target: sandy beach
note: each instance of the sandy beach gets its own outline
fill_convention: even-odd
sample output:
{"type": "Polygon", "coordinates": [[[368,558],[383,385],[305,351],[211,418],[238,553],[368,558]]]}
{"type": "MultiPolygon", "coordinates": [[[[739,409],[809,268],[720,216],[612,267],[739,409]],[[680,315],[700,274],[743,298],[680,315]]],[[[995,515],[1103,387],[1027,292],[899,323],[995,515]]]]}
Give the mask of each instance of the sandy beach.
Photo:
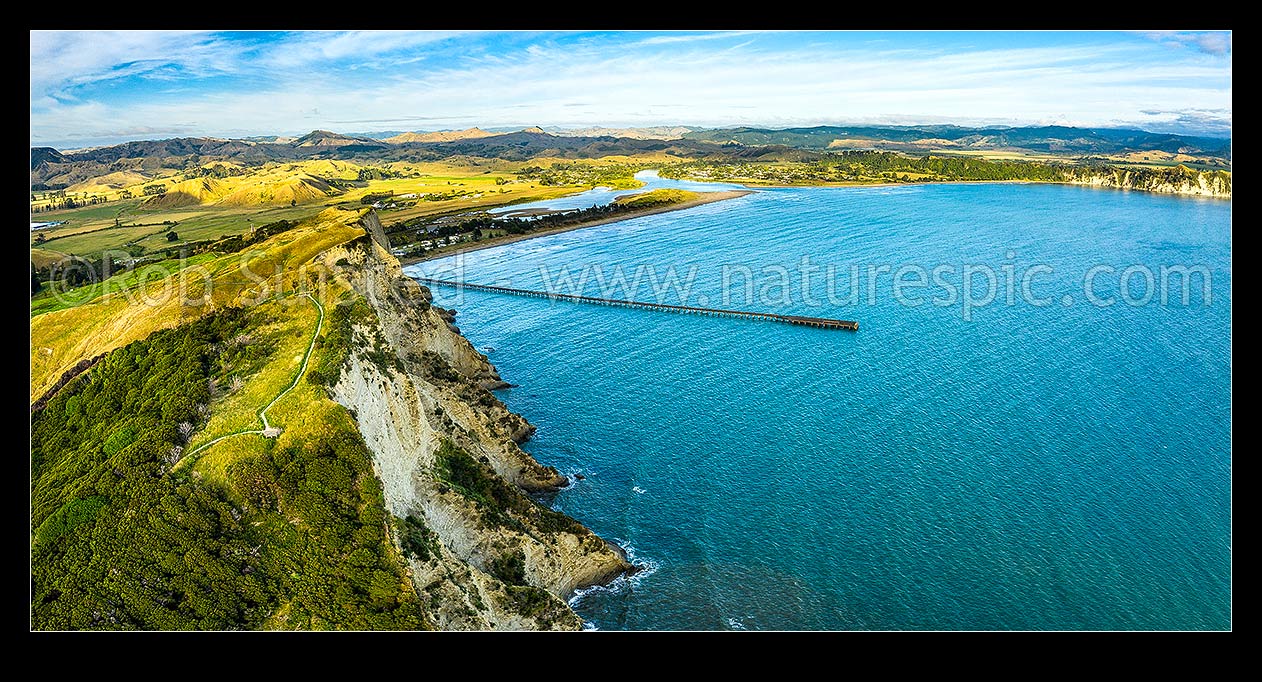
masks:
{"type": "Polygon", "coordinates": [[[735,198],[749,194],[757,190],[729,190],[703,193],[696,199],[603,218],[587,222],[517,235],[506,235],[469,243],[464,243],[453,249],[437,251],[418,257],[401,258],[400,263],[405,266],[416,263],[484,249],[521,241],[650,215],[682,210],[709,203],[735,198]]]}

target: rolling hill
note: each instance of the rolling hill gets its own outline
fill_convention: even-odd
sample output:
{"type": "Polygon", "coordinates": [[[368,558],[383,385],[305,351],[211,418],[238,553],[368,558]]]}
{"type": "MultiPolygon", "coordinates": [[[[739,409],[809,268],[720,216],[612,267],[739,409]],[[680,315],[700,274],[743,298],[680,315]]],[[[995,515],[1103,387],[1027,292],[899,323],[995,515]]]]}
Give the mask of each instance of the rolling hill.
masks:
{"type": "Polygon", "coordinates": [[[380,147],[384,145],[381,141],[368,138],[353,137],[322,130],[315,130],[292,142],[292,146],[300,148],[321,147],[380,147]]]}
{"type": "Polygon", "coordinates": [[[212,178],[197,178],[176,183],[168,188],[164,194],[151,196],[143,203],[148,208],[172,208],[195,205],[213,203],[221,198],[229,192],[229,185],[222,181],[212,178]]]}
{"type": "Polygon", "coordinates": [[[66,163],[66,157],[57,150],[50,147],[33,147],[31,150],[31,156],[30,161],[32,170],[45,163],[66,163]]]}
{"type": "Polygon", "coordinates": [[[335,189],[322,179],[305,173],[277,179],[251,183],[223,197],[220,203],[227,205],[244,206],[289,205],[295,203],[305,203],[322,199],[339,194],[340,190],[335,189]]]}
{"type": "Polygon", "coordinates": [[[612,129],[594,128],[553,134],[536,127],[500,134],[477,128],[431,133],[402,133],[385,141],[318,130],[290,141],[227,140],[207,137],[135,142],[69,153],[46,147],[31,148],[31,184],[41,188],[64,188],[110,173],[132,171],[151,177],[182,171],[189,166],[217,160],[255,166],[274,161],[330,160],[433,161],[462,155],[518,161],[541,157],[577,159],[657,154],[704,159],[761,160],[807,160],[829,151],[863,149],[897,151],[912,154],[1015,154],[1076,159],[1102,156],[1124,161],[1132,154],[1152,153],[1151,163],[1173,158],[1225,168],[1231,167],[1231,140],[1122,129],[1090,129],[1059,126],[970,128],[950,125],[932,126],[822,126],[780,129],[744,127],[702,130],[677,127],[612,129]]]}
{"type": "Polygon", "coordinates": [[[683,138],[687,133],[705,130],[701,128],[684,126],[653,126],[648,127],[613,128],[601,127],[590,127],[575,129],[556,129],[549,131],[556,135],[571,137],[607,137],[637,139],[675,140],[683,138]]]}
{"type": "MultiPolygon", "coordinates": [[[[324,179],[311,174],[304,166],[297,164],[253,173],[249,175],[222,179],[203,177],[184,180],[169,186],[165,193],[148,197],[142,206],[149,209],[166,209],[200,205],[217,204],[228,206],[284,206],[320,200],[340,194],[341,190],[333,187],[324,179]]],[[[324,161],[315,164],[327,164],[332,176],[344,174],[350,165],[324,161]]]]}
{"type": "Polygon", "coordinates": [[[131,170],[113,172],[100,176],[94,177],[70,186],[68,190],[74,192],[84,192],[88,193],[97,191],[122,189],[131,186],[147,182],[149,178],[141,173],[131,170]]]}
{"type": "Polygon", "coordinates": [[[991,150],[1015,150],[1045,154],[1072,155],[1122,154],[1138,151],[1156,151],[1230,160],[1230,139],[1185,136],[1128,129],[1091,129],[1060,126],[971,128],[948,125],[936,126],[820,126],[801,128],[773,129],[743,127],[697,131],[685,133],[682,139],[751,146],[778,145],[807,149],[870,148],[915,152],[923,152],[930,149],[991,150]]]}
{"type": "Polygon", "coordinates": [[[428,132],[408,132],[385,138],[383,141],[393,144],[412,143],[445,142],[494,136],[496,133],[487,132],[476,127],[472,127],[462,130],[428,132]]]}

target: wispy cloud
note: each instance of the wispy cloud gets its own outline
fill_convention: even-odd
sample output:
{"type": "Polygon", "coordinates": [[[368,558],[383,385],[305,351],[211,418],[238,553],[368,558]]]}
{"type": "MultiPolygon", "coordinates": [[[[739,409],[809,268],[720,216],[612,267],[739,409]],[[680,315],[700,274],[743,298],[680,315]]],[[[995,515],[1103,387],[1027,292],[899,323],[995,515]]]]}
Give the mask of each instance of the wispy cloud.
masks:
{"type": "Polygon", "coordinates": [[[66,87],[137,76],[153,75],[161,70],[175,68],[193,74],[228,73],[234,70],[241,47],[204,32],[186,31],[31,31],[30,36],[30,76],[32,96],[54,96],[73,97],[65,92],[66,87]]]}
{"type": "Polygon", "coordinates": [[[32,34],[31,140],[81,144],[125,137],[141,126],[220,136],[301,133],[316,127],[336,129],[351,122],[427,129],[470,126],[797,125],[849,122],[1035,123],[1050,120],[1078,125],[1146,124],[1192,132],[1230,132],[1231,63],[1190,49],[1170,50],[1120,33],[1111,41],[1042,40],[1038,47],[1021,35],[951,44],[934,34],[881,36],[889,42],[875,48],[866,34],[767,35],[733,52],[746,39],[714,43],[714,34],[651,36],[686,40],[647,43],[643,34],[481,34],[342,32],[239,37],[216,34],[122,35],[110,48],[82,46],[103,41],[91,36],[71,35],[77,42],[32,34]],[[41,64],[52,55],[59,56],[56,65],[41,64]]]}
{"type": "Polygon", "coordinates": [[[398,31],[376,30],[371,31],[318,32],[304,33],[280,42],[261,56],[260,63],[274,67],[297,67],[319,62],[326,62],[353,58],[359,61],[385,54],[417,49],[433,43],[469,35],[474,32],[464,31],[398,31]]]}
{"type": "Polygon", "coordinates": [[[1144,31],[1141,35],[1165,45],[1180,48],[1191,47],[1207,54],[1219,56],[1230,55],[1232,38],[1230,32],[1222,31],[1196,32],[1164,31],[1144,31]]]}
{"type": "Polygon", "coordinates": [[[765,31],[728,31],[724,32],[700,33],[687,33],[670,35],[654,36],[641,40],[639,44],[648,45],[656,45],[729,39],[762,33],[765,31]]]}

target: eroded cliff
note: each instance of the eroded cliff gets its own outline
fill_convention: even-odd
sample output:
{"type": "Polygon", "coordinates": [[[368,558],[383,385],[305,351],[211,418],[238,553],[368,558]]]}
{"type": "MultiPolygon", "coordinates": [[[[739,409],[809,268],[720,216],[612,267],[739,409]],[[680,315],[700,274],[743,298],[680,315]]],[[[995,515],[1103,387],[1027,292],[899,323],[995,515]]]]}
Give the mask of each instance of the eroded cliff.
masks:
{"type": "Polygon", "coordinates": [[[1184,166],[1157,170],[1148,168],[1131,169],[1118,167],[1074,169],[1066,171],[1066,183],[1113,188],[1139,190],[1157,193],[1224,198],[1231,199],[1231,174],[1223,171],[1197,171],[1184,166]]]}
{"type": "Polygon", "coordinates": [[[528,421],[507,409],[488,389],[505,385],[492,365],[450,323],[450,314],[432,306],[429,291],[403,274],[398,261],[389,253],[377,216],[371,212],[361,220],[368,237],[323,253],[324,262],[362,298],[372,312],[355,320],[353,349],[332,391],[334,399],[351,411],[372,454],[388,510],[395,518],[396,538],[408,559],[415,587],[428,601],[433,622],[444,629],[574,629],[582,623],[563,601],[577,589],[605,582],[632,568],[621,551],[573,520],[535,502],[527,494],[556,490],[567,482],[554,468],[542,466],[518,446],[535,431],[528,421]]]}

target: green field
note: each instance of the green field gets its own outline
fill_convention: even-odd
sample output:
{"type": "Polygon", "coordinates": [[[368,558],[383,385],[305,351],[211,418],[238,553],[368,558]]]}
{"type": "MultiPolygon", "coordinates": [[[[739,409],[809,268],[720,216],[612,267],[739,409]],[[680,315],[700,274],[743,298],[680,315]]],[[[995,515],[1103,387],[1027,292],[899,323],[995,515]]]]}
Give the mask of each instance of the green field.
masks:
{"type": "MultiPolygon", "coordinates": [[[[194,434],[187,446],[190,455],[206,444],[222,436],[245,431],[263,429],[258,412],[291,384],[313,339],[313,333],[319,316],[317,311],[306,298],[293,297],[265,303],[258,308],[268,322],[257,328],[255,342],[265,343],[271,350],[272,360],[254,374],[242,377],[243,383],[239,390],[231,391],[214,405],[213,415],[203,429],[194,434]]],[[[228,466],[244,455],[256,452],[264,441],[263,435],[246,434],[220,441],[202,451],[197,457],[187,457],[180,465],[195,465],[198,470],[216,480],[225,481],[228,466]]],[[[321,388],[300,382],[291,393],[298,393],[298,412],[284,410],[292,401],[289,394],[275,405],[268,415],[274,425],[290,430],[302,420],[302,411],[318,404],[323,396],[321,388]]]]}
{"type": "Polygon", "coordinates": [[[41,232],[49,238],[38,245],[32,236],[32,246],[88,257],[109,250],[124,250],[133,245],[144,247],[147,253],[172,245],[166,238],[167,231],[176,231],[180,242],[218,239],[224,236],[243,233],[256,226],[284,219],[299,220],[310,217],[324,209],[323,205],[304,205],[292,207],[255,207],[198,206],[158,211],[142,210],[134,206],[124,208],[122,227],[114,227],[114,217],[118,214],[119,204],[112,204],[107,213],[102,205],[40,215],[48,220],[67,220],[69,224],[41,232]],[[173,221],[174,225],[163,225],[163,221],[173,221]],[[132,222],[143,224],[136,227],[128,226],[132,222]]]}
{"type": "MultiPolygon", "coordinates": [[[[64,225],[31,234],[31,246],[91,258],[107,250],[130,250],[136,253],[151,253],[181,242],[211,240],[248,231],[254,226],[282,220],[302,220],[334,205],[360,207],[368,195],[422,195],[399,201],[403,206],[381,209],[382,221],[393,222],[428,215],[482,209],[509,203],[545,199],[589,188],[585,181],[598,176],[591,171],[569,171],[564,176],[578,184],[548,185],[533,179],[516,176],[517,163],[399,163],[385,164],[405,176],[354,182],[334,196],[321,197],[292,205],[268,203],[237,205],[222,202],[218,196],[207,196],[207,203],[168,208],[145,207],[143,198],[123,199],[85,207],[32,214],[35,221],[66,221],[64,225]],[[442,200],[425,200],[424,195],[450,195],[442,200]],[[172,230],[179,239],[169,243],[166,236],[172,230]]],[[[290,164],[268,164],[246,175],[225,180],[235,188],[258,188],[290,173],[311,173],[354,177],[359,167],[345,162],[334,168],[325,168],[330,162],[305,162],[290,164]]]]}
{"type": "Polygon", "coordinates": [[[55,292],[50,288],[45,289],[31,299],[31,317],[87,303],[103,295],[133,290],[159,277],[164,273],[174,274],[185,268],[214,260],[218,255],[213,253],[203,253],[184,259],[169,259],[148,264],[113,276],[103,281],[61,291],[55,292]]]}

